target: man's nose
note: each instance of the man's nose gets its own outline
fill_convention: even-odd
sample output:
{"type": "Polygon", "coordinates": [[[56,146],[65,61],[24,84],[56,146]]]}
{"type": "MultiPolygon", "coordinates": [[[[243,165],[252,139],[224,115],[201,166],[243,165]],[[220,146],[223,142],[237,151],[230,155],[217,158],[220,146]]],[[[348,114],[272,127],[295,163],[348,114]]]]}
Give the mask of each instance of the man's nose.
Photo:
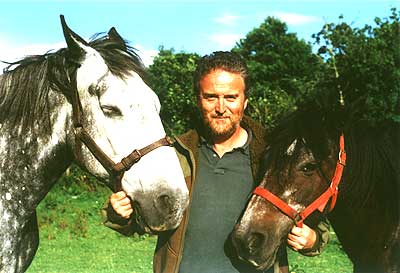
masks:
{"type": "Polygon", "coordinates": [[[225,102],[224,98],[218,98],[216,109],[216,111],[220,113],[224,113],[226,109],[225,102]]]}

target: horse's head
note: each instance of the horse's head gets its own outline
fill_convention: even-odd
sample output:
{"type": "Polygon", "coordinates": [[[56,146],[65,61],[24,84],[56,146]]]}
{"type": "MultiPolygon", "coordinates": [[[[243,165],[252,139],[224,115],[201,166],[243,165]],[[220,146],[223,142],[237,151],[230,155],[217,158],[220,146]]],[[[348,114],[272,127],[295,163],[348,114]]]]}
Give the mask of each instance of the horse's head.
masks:
{"type": "Polygon", "coordinates": [[[267,168],[263,179],[259,187],[267,190],[269,195],[279,198],[285,205],[281,205],[274,200],[270,201],[263,198],[258,193],[252,196],[242,217],[234,228],[232,239],[239,257],[250,262],[259,269],[269,268],[274,263],[279,246],[286,243],[287,236],[294,225],[304,219],[298,218],[301,212],[317,199],[328,187],[334,171],[337,158],[334,154],[336,146],[328,140],[323,128],[308,118],[304,119],[305,123],[300,123],[298,117],[293,120],[289,119],[278,127],[270,136],[270,146],[267,152],[266,162],[267,168]]]}
{"type": "MultiPolygon", "coordinates": [[[[64,33],[68,47],[65,52],[66,62],[71,79],[71,91],[67,96],[73,105],[73,110],[70,118],[73,124],[67,138],[73,148],[77,163],[104,181],[114,181],[115,176],[123,175],[121,183],[123,189],[133,201],[145,227],[158,231],[174,228],[179,224],[188,202],[188,192],[176,153],[173,147],[166,145],[153,150],[145,155],[134,165],[130,164],[124,169],[125,173],[117,173],[100,162],[99,156],[95,157],[86,142],[78,137],[77,131],[84,129],[86,138],[90,138],[105,157],[116,163],[120,162],[120,166],[125,166],[121,160],[136,149],[138,150],[164,137],[165,133],[159,114],[160,104],[157,96],[142,79],[144,68],[138,57],[113,28],[109,32],[107,38],[95,40],[88,43],[69,29],[62,17],[62,22],[64,33]]],[[[111,184],[111,189],[116,186],[111,184]]]]}

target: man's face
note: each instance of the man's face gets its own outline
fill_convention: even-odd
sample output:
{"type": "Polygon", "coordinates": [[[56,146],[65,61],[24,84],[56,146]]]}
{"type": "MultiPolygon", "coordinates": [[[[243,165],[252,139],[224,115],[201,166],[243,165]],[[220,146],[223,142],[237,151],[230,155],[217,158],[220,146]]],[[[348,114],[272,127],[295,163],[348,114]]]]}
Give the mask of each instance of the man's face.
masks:
{"type": "Polygon", "coordinates": [[[198,99],[198,105],[202,113],[205,124],[210,130],[213,137],[224,138],[230,138],[239,128],[240,122],[243,116],[245,108],[247,107],[247,99],[245,96],[245,85],[244,80],[239,73],[233,73],[219,69],[211,71],[200,80],[200,93],[198,99]]]}

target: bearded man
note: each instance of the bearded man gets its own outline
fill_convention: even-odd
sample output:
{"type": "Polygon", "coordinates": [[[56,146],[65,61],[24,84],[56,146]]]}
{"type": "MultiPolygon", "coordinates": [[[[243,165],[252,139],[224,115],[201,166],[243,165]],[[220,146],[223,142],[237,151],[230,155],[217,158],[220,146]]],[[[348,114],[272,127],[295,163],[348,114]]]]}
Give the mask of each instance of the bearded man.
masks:
{"type": "MultiPolygon", "coordinates": [[[[153,263],[154,273],[231,273],[235,272],[250,273],[258,272],[251,265],[239,260],[235,254],[229,237],[233,227],[246,205],[248,198],[259,181],[261,173],[260,164],[266,149],[265,131],[263,127],[244,115],[248,102],[248,77],[246,65],[240,56],[231,52],[215,52],[200,59],[194,75],[194,85],[198,107],[201,113],[200,125],[177,138],[176,148],[187,183],[190,194],[190,204],[181,223],[177,229],[159,234],[153,263]]],[[[126,235],[136,232],[131,201],[123,191],[112,195],[106,211],[107,217],[107,225],[126,235]]],[[[305,225],[303,229],[293,229],[287,243],[304,253],[309,250],[311,255],[318,252],[325,243],[326,231],[313,230],[305,225]]],[[[284,245],[279,256],[279,266],[275,266],[276,272],[288,272],[286,250],[284,245]]],[[[263,272],[275,272],[272,268],[263,272]]]]}

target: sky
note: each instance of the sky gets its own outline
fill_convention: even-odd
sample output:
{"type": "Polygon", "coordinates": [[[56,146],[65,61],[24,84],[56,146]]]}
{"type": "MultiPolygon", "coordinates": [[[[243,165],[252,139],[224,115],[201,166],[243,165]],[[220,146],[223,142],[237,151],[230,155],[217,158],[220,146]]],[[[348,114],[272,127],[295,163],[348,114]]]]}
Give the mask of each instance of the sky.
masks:
{"type": "MultiPolygon", "coordinates": [[[[392,7],[400,8],[400,0],[274,0],[213,0],[175,0],[169,1],[153,0],[8,0],[0,0],[0,61],[14,61],[27,55],[44,53],[65,46],[59,15],[63,14],[69,27],[86,40],[96,33],[107,32],[111,27],[115,27],[121,36],[137,49],[145,64],[149,65],[160,48],[173,49],[177,52],[197,53],[203,55],[218,50],[229,50],[250,31],[258,27],[269,15],[278,18],[287,24],[289,32],[296,33],[298,37],[312,43],[311,35],[321,30],[324,23],[338,23],[340,14],[344,16],[344,21],[355,27],[361,27],[366,24],[374,25],[374,17],[384,18],[390,16],[392,7]]],[[[1,71],[5,65],[0,63],[1,71]]]]}

